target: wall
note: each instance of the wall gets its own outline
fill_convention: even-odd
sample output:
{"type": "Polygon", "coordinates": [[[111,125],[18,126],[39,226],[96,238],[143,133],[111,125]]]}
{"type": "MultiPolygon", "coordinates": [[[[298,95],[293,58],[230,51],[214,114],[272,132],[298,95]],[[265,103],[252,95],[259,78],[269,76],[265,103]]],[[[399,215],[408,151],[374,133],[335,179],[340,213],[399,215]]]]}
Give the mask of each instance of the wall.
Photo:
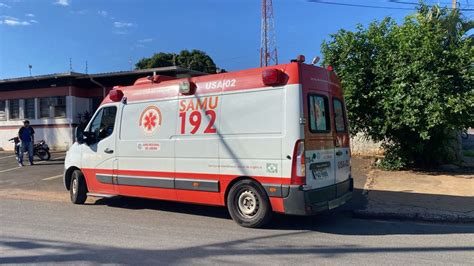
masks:
{"type": "Polygon", "coordinates": [[[383,155],[383,150],[381,147],[381,143],[379,142],[374,142],[366,138],[363,133],[359,133],[355,136],[351,137],[351,151],[352,155],[367,155],[376,156],[383,155]]]}
{"type": "MultiPolygon", "coordinates": [[[[48,127],[48,128],[33,126],[35,133],[35,142],[44,139],[49,146],[53,150],[66,150],[72,143],[72,136],[73,128],[65,127],[58,128],[56,127],[48,127]]],[[[13,144],[7,140],[17,135],[19,126],[16,129],[0,130],[0,148],[6,151],[13,151],[13,144]]]]}
{"type": "MultiPolygon", "coordinates": [[[[66,96],[66,118],[45,118],[29,119],[32,126],[35,130],[35,142],[44,139],[49,146],[54,150],[66,150],[73,142],[74,128],[73,124],[78,123],[79,121],[77,115],[86,111],[91,111],[91,99],[72,96],[66,96]]],[[[17,136],[19,128],[23,125],[22,119],[18,120],[14,120],[0,121],[0,150],[13,150],[13,144],[7,140],[11,138],[17,136]]],[[[38,113],[38,106],[37,109],[37,115],[38,113]]]]}

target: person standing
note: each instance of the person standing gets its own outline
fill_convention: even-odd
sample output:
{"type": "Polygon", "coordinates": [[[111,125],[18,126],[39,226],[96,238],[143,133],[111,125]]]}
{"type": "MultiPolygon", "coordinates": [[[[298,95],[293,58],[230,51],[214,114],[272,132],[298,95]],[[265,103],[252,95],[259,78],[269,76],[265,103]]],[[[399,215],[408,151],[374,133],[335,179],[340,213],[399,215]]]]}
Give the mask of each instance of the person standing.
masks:
{"type": "Polygon", "coordinates": [[[24,120],[23,124],[25,125],[19,129],[18,136],[20,140],[20,148],[18,162],[20,167],[23,166],[23,156],[25,151],[28,151],[28,153],[30,165],[33,165],[33,159],[34,151],[33,147],[34,141],[34,136],[35,132],[33,128],[31,127],[29,122],[28,120],[24,120]]]}

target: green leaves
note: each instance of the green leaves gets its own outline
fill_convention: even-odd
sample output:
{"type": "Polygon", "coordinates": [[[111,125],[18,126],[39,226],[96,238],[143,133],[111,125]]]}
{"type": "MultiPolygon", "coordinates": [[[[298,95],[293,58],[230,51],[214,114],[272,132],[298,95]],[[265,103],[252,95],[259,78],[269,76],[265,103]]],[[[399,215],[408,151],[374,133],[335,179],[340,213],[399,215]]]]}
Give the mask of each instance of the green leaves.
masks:
{"type": "Polygon", "coordinates": [[[332,65],[339,76],[344,90],[349,119],[351,123],[351,133],[363,132],[374,141],[384,141],[388,161],[381,164],[387,166],[391,159],[396,167],[412,165],[425,165],[437,163],[454,156],[445,156],[444,149],[453,130],[458,130],[474,125],[474,75],[473,64],[474,58],[473,37],[466,35],[467,30],[472,29],[473,22],[463,20],[458,10],[450,11],[444,8],[432,7],[420,4],[417,14],[405,18],[403,24],[397,25],[393,19],[386,18],[380,22],[372,22],[366,29],[359,24],[355,32],[342,30],[331,36],[330,40],[322,44],[325,65],[332,65]]]}
{"type": "Polygon", "coordinates": [[[177,66],[203,72],[210,73],[216,73],[216,66],[211,57],[204,52],[199,50],[194,50],[190,51],[186,50],[182,50],[179,54],[169,53],[164,53],[162,52],[154,54],[151,58],[144,58],[137,62],[136,67],[138,69],[142,69],[160,67],[173,66],[177,66]]]}

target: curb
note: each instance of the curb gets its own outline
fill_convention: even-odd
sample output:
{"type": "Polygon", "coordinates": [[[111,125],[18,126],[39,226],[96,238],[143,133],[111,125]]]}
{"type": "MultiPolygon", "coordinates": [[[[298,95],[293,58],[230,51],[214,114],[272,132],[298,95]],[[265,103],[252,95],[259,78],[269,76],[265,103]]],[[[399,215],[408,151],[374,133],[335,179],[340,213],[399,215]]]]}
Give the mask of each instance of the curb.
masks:
{"type": "Polygon", "coordinates": [[[421,213],[413,212],[415,213],[401,212],[380,211],[362,210],[353,210],[354,217],[358,218],[373,219],[401,220],[418,221],[432,222],[447,223],[474,223],[474,217],[470,216],[461,215],[453,214],[443,214],[425,213],[421,213]]]}

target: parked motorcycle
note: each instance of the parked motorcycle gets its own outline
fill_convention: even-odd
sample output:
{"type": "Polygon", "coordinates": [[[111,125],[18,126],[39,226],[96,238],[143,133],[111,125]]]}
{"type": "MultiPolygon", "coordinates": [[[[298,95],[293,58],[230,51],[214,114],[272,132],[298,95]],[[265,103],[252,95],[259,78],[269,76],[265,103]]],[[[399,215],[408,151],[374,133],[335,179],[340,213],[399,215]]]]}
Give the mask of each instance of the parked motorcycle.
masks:
{"type": "MultiPolygon", "coordinates": [[[[52,157],[49,151],[49,146],[44,142],[46,141],[42,140],[37,143],[36,142],[33,146],[34,155],[38,157],[41,160],[48,160],[52,157]]],[[[18,160],[19,154],[20,144],[20,140],[17,136],[8,140],[14,143],[14,149],[17,160],[18,160]]]]}

